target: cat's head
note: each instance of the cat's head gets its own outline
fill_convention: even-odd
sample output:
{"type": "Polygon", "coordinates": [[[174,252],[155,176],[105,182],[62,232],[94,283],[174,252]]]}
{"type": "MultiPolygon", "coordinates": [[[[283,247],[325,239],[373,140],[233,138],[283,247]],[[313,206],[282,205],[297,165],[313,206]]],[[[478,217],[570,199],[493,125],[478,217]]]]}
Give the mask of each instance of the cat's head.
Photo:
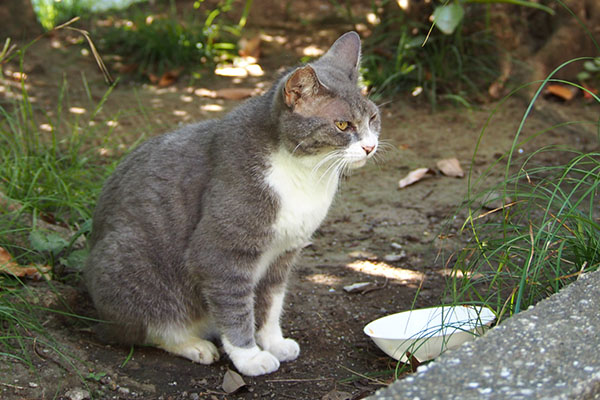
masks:
{"type": "Polygon", "coordinates": [[[299,157],[313,156],[330,158],[331,162],[337,162],[346,169],[361,167],[377,150],[380,127],[380,118],[377,106],[371,101],[362,95],[358,85],[360,54],[360,37],[354,32],[348,32],[340,37],[320,59],[293,71],[284,78],[278,87],[281,105],[279,119],[279,123],[282,141],[288,151],[299,157]]]}

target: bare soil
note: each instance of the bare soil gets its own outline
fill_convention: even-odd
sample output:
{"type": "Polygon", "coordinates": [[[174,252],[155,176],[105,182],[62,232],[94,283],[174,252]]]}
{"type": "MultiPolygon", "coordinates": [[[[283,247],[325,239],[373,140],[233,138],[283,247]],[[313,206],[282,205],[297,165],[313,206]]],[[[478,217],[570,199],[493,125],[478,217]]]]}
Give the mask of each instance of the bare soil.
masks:
{"type": "MultiPolygon", "coordinates": [[[[84,389],[96,398],[143,399],[359,399],[392,381],[396,363],[379,350],[361,330],[368,322],[390,313],[439,304],[443,299],[447,256],[468,237],[457,233],[465,214],[457,211],[467,192],[467,179],[445,177],[439,173],[404,189],[398,189],[398,180],[413,168],[434,166],[439,159],[457,157],[466,172],[471,164],[475,178],[509,148],[526,107],[525,99],[516,98],[501,105],[489,125],[473,164],[471,160],[480,132],[497,103],[481,104],[471,109],[449,107],[432,115],[427,104],[405,97],[382,105],[383,124],[381,139],[389,144],[377,161],[353,173],[342,184],[329,216],[300,260],[286,300],[286,311],[282,323],[285,333],[299,342],[302,354],[296,361],[285,363],[274,374],[253,378],[243,377],[247,385],[234,394],[225,394],[221,386],[226,370],[233,367],[226,356],[212,366],[199,365],[153,348],[135,347],[130,357],[130,348],[102,345],[90,332],[86,324],[74,318],[60,318],[47,314],[47,329],[75,359],[71,364],[40,344],[31,353],[34,372],[19,362],[4,358],[0,367],[0,397],[6,399],[76,398],[75,389],[84,389]],[[347,293],[342,287],[359,282],[371,282],[370,289],[362,293],[347,293]]],[[[281,67],[288,67],[300,58],[303,47],[331,43],[339,32],[330,28],[310,35],[286,35],[285,31],[267,32],[273,37],[282,37],[283,41],[264,42],[260,63],[265,69],[265,77],[239,79],[212,77],[196,80],[185,77],[172,86],[161,88],[124,79],[113,91],[96,121],[103,125],[94,143],[112,157],[141,137],[149,137],[191,121],[220,116],[239,102],[201,97],[194,94],[198,88],[215,89],[226,87],[268,87],[281,67]]],[[[95,103],[101,99],[106,87],[90,56],[81,55],[81,46],[69,44],[70,32],[43,39],[27,52],[25,67],[31,98],[37,108],[52,111],[64,75],[68,82],[69,106],[85,109],[82,119],[93,110],[80,77],[83,72],[95,103]]],[[[581,98],[566,104],[543,100],[532,114],[523,131],[526,136],[560,121],[579,120],[597,113],[597,106],[586,106],[581,98]]],[[[523,156],[544,144],[570,144],[588,150],[596,146],[594,132],[584,126],[556,130],[523,147],[523,156]]],[[[94,316],[83,288],[55,283],[61,295],[81,314],[94,316]]],[[[31,284],[33,299],[43,304],[57,304],[56,295],[44,283],[31,284]]],[[[13,83],[5,79],[3,87],[13,83]]]]}

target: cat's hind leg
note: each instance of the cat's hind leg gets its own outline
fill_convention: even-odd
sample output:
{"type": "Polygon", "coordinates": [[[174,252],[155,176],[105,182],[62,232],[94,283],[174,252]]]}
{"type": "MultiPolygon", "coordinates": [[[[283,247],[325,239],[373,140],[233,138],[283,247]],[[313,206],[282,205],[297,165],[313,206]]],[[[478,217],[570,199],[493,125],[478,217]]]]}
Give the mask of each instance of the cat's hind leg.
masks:
{"type": "Polygon", "coordinates": [[[210,341],[201,337],[200,335],[205,336],[197,323],[190,326],[182,327],[177,325],[173,325],[157,327],[148,327],[146,342],[173,354],[184,357],[198,363],[205,364],[211,364],[219,359],[219,353],[217,347],[210,341]]]}

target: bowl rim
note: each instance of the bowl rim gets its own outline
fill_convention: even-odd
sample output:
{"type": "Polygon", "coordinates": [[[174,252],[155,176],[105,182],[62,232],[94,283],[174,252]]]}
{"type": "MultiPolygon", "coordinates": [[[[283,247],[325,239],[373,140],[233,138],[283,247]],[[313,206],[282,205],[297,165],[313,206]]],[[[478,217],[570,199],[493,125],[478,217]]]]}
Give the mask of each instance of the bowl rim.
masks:
{"type": "Polygon", "coordinates": [[[435,306],[409,310],[404,311],[383,316],[372,321],[363,327],[363,332],[373,339],[396,340],[415,340],[428,339],[438,337],[442,337],[462,332],[471,333],[473,329],[489,326],[496,318],[495,314],[488,306],[459,305],[448,305],[444,306],[435,306]],[[428,328],[424,326],[418,333],[418,335],[414,335],[402,338],[397,337],[390,337],[389,334],[384,336],[380,334],[367,332],[370,325],[384,319],[394,317],[401,314],[406,314],[419,311],[423,311],[435,309],[447,309],[451,310],[464,307],[474,309],[478,314],[478,318],[454,322],[447,325],[448,328],[456,327],[456,324],[465,323],[469,323],[473,321],[482,321],[474,326],[470,329],[456,329],[450,333],[445,333],[443,325],[434,326],[428,328]],[[482,315],[484,313],[490,313],[486,316],[482,315]]]}

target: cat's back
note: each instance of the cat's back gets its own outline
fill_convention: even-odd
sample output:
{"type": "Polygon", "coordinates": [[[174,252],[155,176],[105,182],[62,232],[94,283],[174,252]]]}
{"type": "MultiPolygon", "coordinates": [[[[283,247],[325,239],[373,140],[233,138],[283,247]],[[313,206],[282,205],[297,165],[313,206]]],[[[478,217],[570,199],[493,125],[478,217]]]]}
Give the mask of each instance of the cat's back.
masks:
{"type": "Polygon", "coordinates": [[[215,121],[211,120],[183,127],[178,130],[149,139],[135,149],[123,159],[105,183],[97,203],[93,219],[93,230],[90,240],[92,246],[98,240],[117,228],[125,226],[132,228],[143,221],[154,221],[152,231],[160,233],[159,224],[171,224],[188,220],[195,213],[189,205],[198,204],[199,199],[212,173],[211,154],[215,137],[215,121]]]}

